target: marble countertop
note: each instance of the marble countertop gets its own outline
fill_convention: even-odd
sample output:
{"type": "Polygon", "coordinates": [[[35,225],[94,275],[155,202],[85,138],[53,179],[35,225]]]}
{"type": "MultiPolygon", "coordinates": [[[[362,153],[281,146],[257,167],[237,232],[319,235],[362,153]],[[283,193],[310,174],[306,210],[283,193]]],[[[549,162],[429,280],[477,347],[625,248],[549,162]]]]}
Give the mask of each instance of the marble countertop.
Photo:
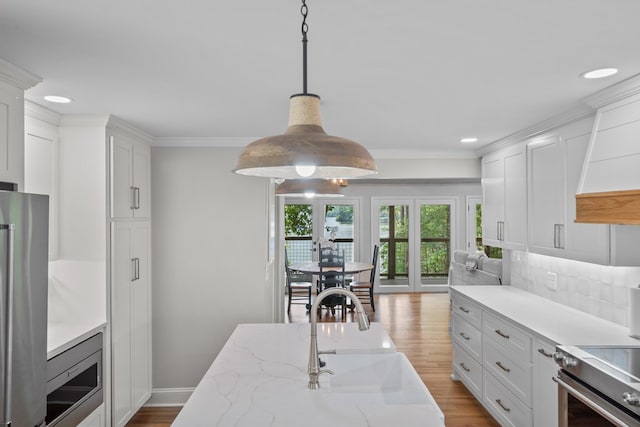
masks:
{"type": "Polygon", "coordinates": [[[508,318],[515,322],[524,329],[552,341],[558,345],[619,345],[640,346],[640,340],[629,337],[629,329],[617,324],[552,301],[521,289],[509,286],[451,286],[450,292],[458,294],[475,301],[494,313],[508,318]]]}
{"type": "MultiPolygon", "coordinates": [[[[380,427],[392,425],[413,426],[444,426],[444,416],[429,393],[431,405],[401,405],[357,404],[338,402],[321,386],[320,390],[311,390],[307,388],[308,377],[307,372],[310,324],[242,324],[237,327],[171,426],[178,427],[219,426],[258,427],[329,426],[336,427],[380,427]]],[[[318,345],[320,350],[335,349],[337,353],[395,352],[395,346],[380,323],[372,323],[370,331],[358,331],[356,323],[318,323],[318,345]]],[[[321,381],[326,381],[326,375],[320,377],[321,381]]]]}
{"type": "Polygon", "coordinates": [[[47,342],[47,358],[50,359],[99,332],[104,330],[106,323],[106,275],[104,262],[93,262],[62,260],[49,262],[48,305],[47,342]]]}

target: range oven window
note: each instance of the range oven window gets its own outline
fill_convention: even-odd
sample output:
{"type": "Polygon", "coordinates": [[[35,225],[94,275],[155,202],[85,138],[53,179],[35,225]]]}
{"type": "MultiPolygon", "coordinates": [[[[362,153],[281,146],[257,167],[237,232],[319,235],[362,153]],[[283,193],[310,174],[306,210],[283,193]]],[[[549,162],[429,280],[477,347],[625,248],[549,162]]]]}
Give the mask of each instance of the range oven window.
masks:
{"type": "Polygon", "coordinates": [[[81,402],[93,392],[99,389],[98,363],[96,362],[80,372],[81,367],[76,367],[61,375],[67,376],[61,380],[61,384],[47,395],[47,408],[46,423],[49,424],[75,405],[81,402]]]}
{"type": "Polygon", "coordinates": [[[608,421],[595,411],[569,393],[568,398],[568,408],[567,425],[570,426],[593,427],[616,427],[616,425],[608,421]]]}

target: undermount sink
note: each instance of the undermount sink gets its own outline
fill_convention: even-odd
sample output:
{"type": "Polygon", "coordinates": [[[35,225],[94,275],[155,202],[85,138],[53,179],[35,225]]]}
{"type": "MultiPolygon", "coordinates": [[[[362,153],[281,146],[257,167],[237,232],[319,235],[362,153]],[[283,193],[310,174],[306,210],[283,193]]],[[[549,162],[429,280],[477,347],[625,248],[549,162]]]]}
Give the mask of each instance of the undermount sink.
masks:
{"type": "Polygon", "coordinates": [[[325,369],[333,371],[334,375],[322,374],[320,382],[320,390],[326,394],[335,396],[336,400],[345,403],[366,403],[374,405],[409,405],[432,404],[434,399],[403,352],[394,353],[358,354],[330,354],[320,356],[326,363],[325,369]]]}

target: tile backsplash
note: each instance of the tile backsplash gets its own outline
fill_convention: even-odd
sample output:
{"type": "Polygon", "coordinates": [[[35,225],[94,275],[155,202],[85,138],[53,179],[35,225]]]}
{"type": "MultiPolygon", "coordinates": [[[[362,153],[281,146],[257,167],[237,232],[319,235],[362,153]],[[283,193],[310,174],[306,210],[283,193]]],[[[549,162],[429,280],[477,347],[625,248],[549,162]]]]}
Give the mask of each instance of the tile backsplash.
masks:
{"type": "Polygon", "coordinates": [[[617,267],[598,265],[524,252],[512,251],[510,257],[511,285],[576,309],[625,326],[629,325],[629,288],[640,286],[640,267],[617,267]],[[557,289],[553,290],[549,288],[549,273],[555,273],[557,278],[557,289]]]}

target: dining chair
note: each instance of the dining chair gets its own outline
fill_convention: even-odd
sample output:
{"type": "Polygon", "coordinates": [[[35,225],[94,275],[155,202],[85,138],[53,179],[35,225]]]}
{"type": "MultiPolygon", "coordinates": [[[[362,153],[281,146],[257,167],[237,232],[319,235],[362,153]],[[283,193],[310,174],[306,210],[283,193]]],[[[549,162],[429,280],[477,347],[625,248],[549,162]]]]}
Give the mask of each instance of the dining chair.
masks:
{"type": "MultiPolygon", "coordinates": [[[[327,288],[336,287],[340,287],[345,288],[345,264],[344,253],[340,254],[336,249],[331,251],[322,251],[320,255],[320,259],[318,263],[319,267],[319,271],[317,285],[317,292],[319,293],[327,288]]],[[[341,306],[343,321],[346,321],[346,297],[339,295],[327,296],[323,301],[322,305],[330,309],[332,314],[335,314],[336,306],[341,306]]]]}
{"type": "Polygon", "coordinates": [[[368,282],[352,282],[349,287],[349,288],[360,300],[363,304],[370,304],[373,311],[375,312],[374,293],[374,283],[377,267],[378,258],[379,252],[379,245],[374,246],[372,263],[373,267],[370,272],[370,277],[368,282]]]}
{"type": "Polygon", "coordinates": [[[311,276],[307,274],[297,272],[290,269],[288,256],[286,246],[285,249],[285,266],[286,282],[288,297],[288,304],[287,313],[290,313],[292,303],[293,304],[305,304],[307,310],[309,310],[311,306],[311,297],[312,287],[311,276]]]}

